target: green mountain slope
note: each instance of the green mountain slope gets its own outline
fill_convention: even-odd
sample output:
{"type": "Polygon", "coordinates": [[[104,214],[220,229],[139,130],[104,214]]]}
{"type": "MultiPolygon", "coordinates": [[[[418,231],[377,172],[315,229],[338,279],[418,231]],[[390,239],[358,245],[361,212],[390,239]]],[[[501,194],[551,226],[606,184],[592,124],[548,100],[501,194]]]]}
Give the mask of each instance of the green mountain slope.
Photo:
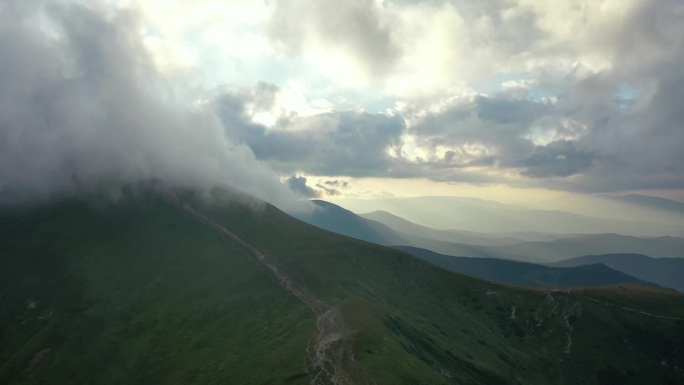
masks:
{"type": "Polygon", "coordinates": [[[452,256],[436,253],[429,250],[411,247],[400,246],[394,248],[404,251],[433,264],[448,270],[492,281],[515,285],[528,286],[554,287],[603,286],[619,284],[643,284],[653,286],[655,285],[613,269],[601,263],[588,264],[570,267],[553,267],[516,261],[487,258],[475,258],[452,256]]]}
{"type": "Polygon", "coordinates": [[[448,272],[399,251],[332,234],[296,220],[269,205],[233,200],[207,205],[188,196],[180,200],[143,193],[106,204],[73,200],[47,206],[0,211],[0,384],[212,384],[321,383],[434,384],[605,384],[682,383],[684,358],[684,297],[666,290],[635,287],[565,291],[532,290],[499,285],[448,272]]]}

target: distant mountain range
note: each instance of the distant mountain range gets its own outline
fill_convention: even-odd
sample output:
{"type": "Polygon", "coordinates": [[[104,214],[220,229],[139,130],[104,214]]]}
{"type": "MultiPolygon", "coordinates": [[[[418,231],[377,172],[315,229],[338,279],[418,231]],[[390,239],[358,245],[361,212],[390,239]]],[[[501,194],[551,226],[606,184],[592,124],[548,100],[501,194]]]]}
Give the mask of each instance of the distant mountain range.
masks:
{"type": "Polygon", "coordinates": [[[585,268],[581,271],[563,272],[546,271],[542,266],[529,270],[532,266],[517,265],[519,274],[511,278],[500,277],[485,269],[482,264],[495,263],[497,268],[503,268],[504,262],[491,262],[501,259],[540,264],[549,264],[587,255],[621,254],[632,253],[672,259],[674,265],[684,261],[684,238],[668,237],[643,238],[616,234],[569,234],[565,235],[536,233],[523,233],[518,236],[469,232],[456,230],[439,230],[416,224],[387,212],[377,211],[360,216],[326,201],[314,201],[320,208],[311,214],[298,217],[303,221],[333,232],[387,246],[406,246],[427,250],[421,256],[429,255],[428,250],[437,254],[431,256],[431,262],[448,269],[502,282],[533,285],[535,281],[540,285],[547,284],[553,286],[573,285],[573,282],[590,282],[602,268],[606,275],[605,280],[594,280],[599,284],[621,280],[647,282],[682,290],[682,283],[676,274],[671,276],[669,271],[679,271],[661,261],[646,270],[626,268],[614,260],[579,260],[568,265],[548,265],[556,267],[575,267],[583,265],[604,264],[611,272],[602,267],[585,268]],[[490,262],[462,261],[458,267],[444,259],[448,256],[456,256],[486,259],[490,262]],[[546,237],[547,241],[524,241],[523,237],[535,237],[540,240],[546,237]],[[620,277],[619,272],[632,277],[620,277]],[[646,276],[643,271],[651,271],[646,276]]]}
{"type": "Polygon", "coordinates": [[[420,248],[402,246],[394,248],[404,251],[433,264],[448,270],[492,281],[514,285],[527,286],[556,287],[603,286],[618,284],[639,284],[656,286],[653,284],[613,269],[601,263],[585,264],[569,267],[552,267],[536,264],[489,258],[473,258],[444,255],[420,248]]]}
{"type": "Polygon", "coordinates": [[[554,262],[583,255],[629,253],[635,253],[648,255],[658,258],[679,258],[684,257],[684,238],[667,237],[642,238],[615,234],[587,234],[583,235],[574,235],[548,242],[525,242],[513,245],[490,247],[483,247],[483,249],[492,254],[512,259],[554,262]]]}
{"type": "Polygon", "coordinates": [[[518,236],[480,233],[455,230],[438,230],[416,224],[386,212],[377,212],[359,215],[331,203],[319,200],[314,202],[321,208],[310,214],[297,216],[299,219],[330,231],[384,245],[399,246],[413,246],[428,249],[442,254],[472,257],[513,259],[529,262],[549,263],[584,255],[590,255],[624,253],[637,253],[659,258],[677,258],[684,257],[684,238],[672,237],[638,237],[615,234],[557,234],[547,235],[536,233],[531,234],[539,240],[546,236],[547,241],[527,241],[522,239],[531,236],[521,232],[518,236]]]}
{"type": "MultiPolygon", "coordinates": [[[[662,207],[679,207],[680,203],[666,200],[635,197],[630,198],[610,197],[594,198],[589,206],[584,206],[583,215],[576,211],[560,211],[556,209],[536,209],[473,198],[453,197],[414,197],[412,198],[392,198],[373,200],[372,204],[358,200],[346,199],[347,207],[358,213],[370,213],[374,211],[385,211],[424,226],[441,229],[454,229],[480,233],[512,233],[589,234],[614,233],[635,236],[665,236],[684,237],[684,214],[675,210],[663,210],[662,207]],[[586,207],[590,208],[597,214],[593,215],[586,207]],[[639,200],[639,203],[625,201],[625,199],[635,201],[639,200]],[[624,211],[628,216],[617,215],[624,211]],[[602,206],[610,207],[603,211],[602,206]]],[[[566,202],[560,201],[548,207],[562,207],[566,202]]]]}
{"type": "MultiPolygon", "coordinates": [[[[385,224],[394,230],[406,235],[425,238],[452,243],[459,243],[471,245],[494,246],[508,245],[522,242],[529,240],[522,237],[509,236],[474,232],[459,230],[440,230],[416,224],[405,219],[385,211],[376,211],[359,215],[360,217],[385,224]]],[[[556,239],[554,236],[546,235],[543,237],[547,240],[556,239]]]]}
{"type": "Polygon", "coordinates": [[[293,214],[294,217],[313,225],[323,229],[354,238],[363,240],[382,245],[401,245],[407,242],[404,237],[385,224],[360,217],[356,214],[332,203],[320,200],[311,201],[318,206],[318,209],[310,213],[304,214],[293,214]]]}
{"type": "Polygon", "coordinates": [[[684,203],[667,199],[656,197],[633,194],[629,195],[612,197],[613,200],[634,204],[641,206],[673,213],[678,213],[684,215],[684,203]]]}
{"type": "Polygon", "coordinates": [[[574,267],[583,265],[600,263],[622,272],[647,281],[654,282],[662,286],[673,288],[684,293],[684,258],[652,258],[646,255],[634,254],[618,254],[590,255],[573,258],[550,264],[547,266],[562,267],[574,267]]]}

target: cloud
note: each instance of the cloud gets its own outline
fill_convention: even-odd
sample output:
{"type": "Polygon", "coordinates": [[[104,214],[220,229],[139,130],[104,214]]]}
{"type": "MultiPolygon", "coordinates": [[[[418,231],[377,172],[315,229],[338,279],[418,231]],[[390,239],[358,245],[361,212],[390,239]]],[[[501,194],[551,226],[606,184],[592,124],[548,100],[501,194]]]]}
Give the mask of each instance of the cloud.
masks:
{"type": "Polygon", "coordinates": [[[281,56],[261,47],[258,55],[240,54],[240,45],[220,48],[211,0],[196,8],[180,2],[145,20],[158,7],[140,4],[144,14],[104,5],[37,2],[9,2],[0,12],[0,124],[0,186],[3,196],[46,195],[71,189],[154,178],[183,185],[230,184],[271,200],[294,200],[295,194],[277,182],[281,175],[318,175],[321,179],[312,190],[333,195],[345,187],[325,181],[348,177],[425,178],[440,181],[508,184],[584,191],[684,187],[682,109],[684,82],[684,28],[679,21],[684,14],[679,1],[560,1],[551,5],[525,0],[402,2],[359,0],[332,5],[302,0],[280,0],[258,6],[242,1],[225,6],[247,12],[231,35],[266,39],[281,56]],[[156,44],[192,51],[192,65],[182,71],[197,71],[208,62],[213,77],[216,64],[234,56],[242,69],[227,79],[239,82],[214,88],[211,94],[173,82],[174,69],[161,74],[156,44]],[[172,21],[187,13],[193,17],[174,32],[172,21]],[[346,75],[372,83],[370,88],[346,81],[346,75]],[[180,33],[181,42],[170,38],[180,33]],[[187,44],[198,39],[196,48],[187,44]]]}
{"type": "Polygon", "coordinates": [[[269,167],[257,159],[248,146],[237,144],[225,135],[224,128],[213,115],[199,108],[191,108],[184,98],[177,96],[179,89],[157,73],[138,33],[141,29],[138,15],[134,12],[97,5],[33,1],[4,3],[0,10],[0,90],[0,196],[5,200],[38,199],[85,189],[114,188],[141,181],[154,180],[171,185],[194,187],[231,186],[282,206],[298,206],[296,196],[280,183],[269,167]]]}
{"type": "Polygon", "coordinates": [[[539,146],[535,148],[534,152],[525,158],[522,163],[525,168],[522,173],[523,175],[539,178],[555,176],[565,177],[577,174],[586,170],[592,166],[594,160],[592,154],[579,151],[576,148],[574,142],[570,141],[561,140],[550,143],[545,146],[539,146]]]}
{"type": "Polygon", "coordinates": [[[246,106],[252,103],[253,93],[235,91],[222,93],[215,99],[214,104],[230,136],[250,147],[258,159],[266,162],[276,170],[285,173],[303,172],[315,175],[343,175],[354,176],[383,175],[387,173],[392,165],[387,149],[398,144],[405,129],[405,122],[401,117],[387,114],[372,114],[360,111],[336,111],[304,117],[295,114],[281,116],[276,125],[270,128],[251,120],[246,106]]]}
{"type": "Polygon", "coordinates": [[[312,0],[275,0],[271,7],[270,17],[267,24],[267,35],[278,51],[289,56],[304,56],[315,62],[322,71],[327,72],[333,77],[351,79],[357,76],[369,80],[373,80],[390,70],[400,55],[400,50],[393,38],[390,27],[384,17],[383,7],[373,0],[352,0],[341,2],[323,2],[312,0]],[[356,72],[355,76],[346,75],[345,72],[356,72]],[[336,59],[328,60],[331,56],[336,59]]]}
{"type": "Polygon", "coordinates": [[[307,185],[307,178],[300,176],[292,176],[286,180],[287,185],[289,186],[291,190],[305,197],[310,198],[315,198],[320,197],[320,193],[307,185]]]}
{"type": "Polygon", "coordinates": [[[338,180],[327,180],[323,182],[324,185],[333,187],[342,188],[347,188],[349,187],[349,183],[348,181],[338,180]]]}

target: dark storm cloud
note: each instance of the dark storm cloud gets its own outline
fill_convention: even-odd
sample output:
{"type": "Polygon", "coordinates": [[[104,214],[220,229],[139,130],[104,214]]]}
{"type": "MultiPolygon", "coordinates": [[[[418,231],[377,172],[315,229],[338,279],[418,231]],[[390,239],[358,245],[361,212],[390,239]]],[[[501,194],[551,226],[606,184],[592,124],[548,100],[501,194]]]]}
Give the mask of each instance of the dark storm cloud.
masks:
{"type": "Polygon", "coordinates": [[[221,126],[211,115],[190,109],[176,100],[168,83],[157,74],[137,32],[140,28],[136,13],[65,2],[4,2],[0,8],[0,151],[0,196],[5,200],[40,198],[82,189],[111,188],[141,181],[154,180],[170,184],[194,187],[229,185],[282,205],[294,200],[294,196],[276,178],[268,167],[256,160],[249,147],[236,145],[225,135],[221,126]]]}

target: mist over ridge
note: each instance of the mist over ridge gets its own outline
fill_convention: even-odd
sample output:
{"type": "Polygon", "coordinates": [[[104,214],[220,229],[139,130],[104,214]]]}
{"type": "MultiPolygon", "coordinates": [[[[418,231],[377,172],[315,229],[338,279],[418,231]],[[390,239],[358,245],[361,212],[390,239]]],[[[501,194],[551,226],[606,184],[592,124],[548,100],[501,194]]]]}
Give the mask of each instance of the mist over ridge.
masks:
{"type": "Polygon", "coordinates": [[[213,111],[206,106],[179,96],[184,86],[180,80],[164,76],[156,70],[139,34],[140,25],[135,13],[79,3],[54,3],[43,1],[19,2],[10,1],[0,8],[0,109],[0,202],[33,201],[82,192],[108,191],[114,193],[125,186],[152,182],[173,187],[207,189],[218,186],[228,186],[292,210],[305,210],[309,206],[279,181],[278,176],[264,163],[256,159],[250,148],[231,139],[213,111]]]}

